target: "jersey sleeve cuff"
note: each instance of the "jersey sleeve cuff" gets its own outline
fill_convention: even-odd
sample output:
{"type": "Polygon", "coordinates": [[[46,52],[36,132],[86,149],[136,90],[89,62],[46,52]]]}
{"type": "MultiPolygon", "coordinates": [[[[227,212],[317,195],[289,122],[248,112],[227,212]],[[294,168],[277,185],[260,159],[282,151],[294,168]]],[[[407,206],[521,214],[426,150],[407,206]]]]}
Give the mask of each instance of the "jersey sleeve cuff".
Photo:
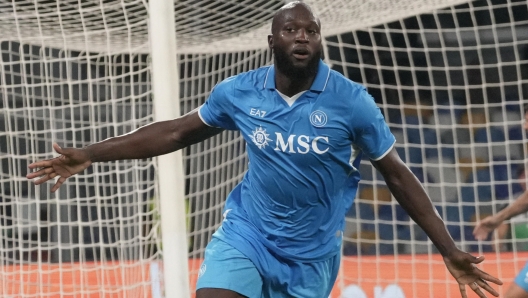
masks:
{"type": "Polygon", "coordinates": [[[202,115],[202,111],[203,105],[199,108],[198,113],[198,115],[200,119],[201,119],[203,123],[210,127],[216,127],[212,125],[207,122],[202,115]]]}
{"type": "Polygon", "coordinates": [[[395,140],[390,147],[380,156],[376,158],[374,158],[371,160],[377,161],[381,160],[384,157],[393,149],[396,142],[395,140]]]}

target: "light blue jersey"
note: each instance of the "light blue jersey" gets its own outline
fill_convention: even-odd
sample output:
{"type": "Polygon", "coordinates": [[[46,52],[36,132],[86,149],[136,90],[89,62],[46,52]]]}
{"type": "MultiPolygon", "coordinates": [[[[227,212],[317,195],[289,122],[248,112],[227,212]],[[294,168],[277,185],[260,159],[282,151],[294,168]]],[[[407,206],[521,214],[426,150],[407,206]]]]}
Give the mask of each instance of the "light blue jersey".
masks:
{"type": "Polygon", "coordinates": [[[528,261],[523,268],[516,277],[514,281],[515,283],[516,284],[523,289],[528,292],[528,261]]]}
{"type": "Polygon", "coordinates": [[[199,111],[200,117],[207,125],[232,130],[239,130],[247,143],[249,168],[242,181],[229,195],[226,202],[222,226],[213,236],[233,246],[253,261],[262,273],[266,271],[267,262],[260,257],[264,252],[280,259],[302,262],[314,262],[326,260],[333,257],[340,252],[345,216],[355,197],[360,176],[357,170],[362,152],[375,161],[380,159],[392,149],[395,141],[379,109],[364,87],[351,81],[320,61],[318,72],[311,88],[290,104],[282,98],[275,88],[275,75],[274,66],[264,67],[226,79],[214,88],[209,98],[199,111]]]}

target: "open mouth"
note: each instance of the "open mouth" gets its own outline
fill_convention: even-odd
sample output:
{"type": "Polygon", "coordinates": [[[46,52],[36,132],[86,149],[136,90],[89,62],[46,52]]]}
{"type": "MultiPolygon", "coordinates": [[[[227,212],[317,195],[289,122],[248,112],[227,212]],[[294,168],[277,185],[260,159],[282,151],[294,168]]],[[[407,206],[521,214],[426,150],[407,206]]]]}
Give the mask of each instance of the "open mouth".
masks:
{"type": "Polygon", "coordinates": [[[308,50],[303,48],[298,48],[300,49],[294,49],[292,53],[292,54],[296,59],[303,60],[309,57],[309,52],[308,50]]]}

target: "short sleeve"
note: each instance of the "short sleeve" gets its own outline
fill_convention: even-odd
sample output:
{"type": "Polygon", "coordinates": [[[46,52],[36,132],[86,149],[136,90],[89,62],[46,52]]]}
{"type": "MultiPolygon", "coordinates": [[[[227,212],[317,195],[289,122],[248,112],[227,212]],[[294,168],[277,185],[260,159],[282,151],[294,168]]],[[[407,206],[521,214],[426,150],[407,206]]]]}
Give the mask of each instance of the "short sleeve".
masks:
{"type": "Polygon", "coordinates": [[[236,130],[237,127],[234,121],[233,112],[234,111],[232,99],[233,95],[233,79],[229,78],[216,85],[211,92],[210,96],[206,101],[199,109],[199,115],[203,122],[208,126],[222,128],[230,130],[236,130]]]}
{"type": "Polygon", "coordinates": [[[391,150],[395,143],[395,137],[391,132],[381,112],[371,95],[364,89],[358,91],[358,94],[353,108],[352,117],[354,140],[355,145],[359,147],[371,160],[378,160],[382,158],[391,150]]]}

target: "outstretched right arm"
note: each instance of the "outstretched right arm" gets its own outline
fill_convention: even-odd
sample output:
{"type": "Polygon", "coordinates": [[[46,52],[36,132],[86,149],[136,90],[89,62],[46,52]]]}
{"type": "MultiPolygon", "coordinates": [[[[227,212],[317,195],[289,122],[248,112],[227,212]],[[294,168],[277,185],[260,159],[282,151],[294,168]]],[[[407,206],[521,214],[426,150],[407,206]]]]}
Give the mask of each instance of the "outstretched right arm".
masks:
{"type": "Polygon", "coordinates": [[[55,151],[61,155],[55,158],[36,162],[29,165],[29,169],[37,170],[27,175],[28,179],[40,177],[34,184],[41,184],[60,175],[60,177],[50,191],[55,192],[67,178],[80,172],[90,166],[93,162],[148,158],[173,152],[204,140],[219,133],[222,129],[208,126],[200,119],[197,109],[185,115],[172,120],[156,122],[146,125],[124,135],[107,139],[81,149],[69,148],[60,148],[57,144],[53,144],[55,151]]]}

